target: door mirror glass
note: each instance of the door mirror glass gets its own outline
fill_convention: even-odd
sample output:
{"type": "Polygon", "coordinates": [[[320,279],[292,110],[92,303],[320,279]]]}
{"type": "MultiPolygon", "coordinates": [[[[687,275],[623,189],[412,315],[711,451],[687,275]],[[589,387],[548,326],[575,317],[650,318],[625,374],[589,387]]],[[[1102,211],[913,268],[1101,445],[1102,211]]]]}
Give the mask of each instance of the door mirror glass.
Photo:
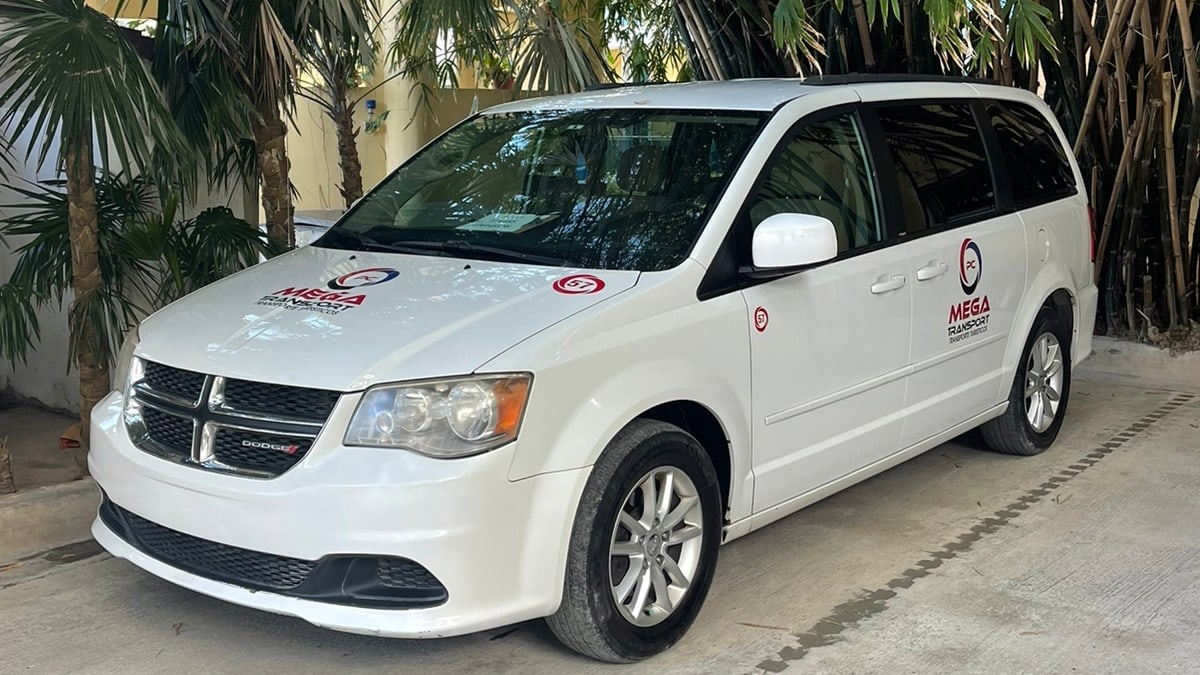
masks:
{"type": "Polygon", "coordinates": [[[753,232],[752,247],[752,260],[755,268],[776,270],[802,267],[832,259],[838,254],[838,242],[835,227],[829,219],[813,215],[794,213],[780,213],[765,218],[753,232]]]}

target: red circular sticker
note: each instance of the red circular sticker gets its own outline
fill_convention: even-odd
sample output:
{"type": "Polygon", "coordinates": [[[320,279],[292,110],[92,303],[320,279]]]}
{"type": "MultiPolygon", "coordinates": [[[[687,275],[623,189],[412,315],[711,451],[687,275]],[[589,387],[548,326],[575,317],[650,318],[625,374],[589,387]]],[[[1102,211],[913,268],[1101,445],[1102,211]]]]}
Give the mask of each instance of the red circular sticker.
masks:
{"type": "Polygon", "coordinates": [[[577,274],[567,276],[556,280],[553,284],[553,289],[559,293],[572,295],[597,293],[605,288],[605,282],[598,277],[588,274],[577,274]]]}
{"type": "Polygon", "coordinates": [[[767,327],[769,320],[768,314],[764,307],[760,306],[754,310],[754,324],[755,328],[759,333],[764,332],[767,327]]]}

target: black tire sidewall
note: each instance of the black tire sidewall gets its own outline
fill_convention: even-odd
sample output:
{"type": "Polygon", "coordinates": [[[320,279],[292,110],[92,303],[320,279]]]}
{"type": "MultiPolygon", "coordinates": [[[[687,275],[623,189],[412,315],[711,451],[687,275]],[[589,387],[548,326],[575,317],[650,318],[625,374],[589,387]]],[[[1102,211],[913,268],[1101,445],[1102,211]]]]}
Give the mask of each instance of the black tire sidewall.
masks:
{"type": "Polygon", "coordinates": [[[1043,449],[1048,448],[1056,439],[1065,418],[1070,395],[1072,374],[1071,369],[1071,336],[1062,322],[1052,309],[1043,309],[1038,315],[1024,347],[1014,379],[1009,401],[1024,430],[1026,439],[1034,448],[1043,449]],[[1054,419],[1049,427],[1043,432],[1036,432],[1030,423],[1026,414],[1024,392],[1030,355],[1038,338],[1048,332],[1053,334],[1058,341],[1062,352],[1063,372],[1063,383],[1059,407],[1054,419]]]}
{"type": "Polygon", "coordinates": [[[677,642],[692,624],[704,600],[713,577],[721,530],[720,490],[709,458],[698,442],[684,431],[660,431],[638,442],[622,459],[600,493],[594,521],[590,525],[587,542],[586,565],[593,617],[613,651],[630,660],[639,660],[660,652],[677,642]],[[695,485],[699,494],[704,521],[701,556],[696,575],[683,602],[667,619],[653,626],[642,628],[629,623],[620,612],[610,590],[609,549],[614,525],[626,496],[641,478],[655,468],[671,466],[684,471],[695,485]]]}

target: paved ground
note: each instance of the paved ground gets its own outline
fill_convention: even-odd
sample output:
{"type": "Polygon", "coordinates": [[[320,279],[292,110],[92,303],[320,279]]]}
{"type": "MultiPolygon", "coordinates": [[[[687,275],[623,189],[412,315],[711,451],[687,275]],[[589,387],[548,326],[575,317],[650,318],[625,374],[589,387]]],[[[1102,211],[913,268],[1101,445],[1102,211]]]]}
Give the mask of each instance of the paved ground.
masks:
{"type": "MultiPolygon", "coordinates": [[[[1200,662],[1200,382],[1192,394],[1094,374],[1078,380],[1064,432],[1055,448],[1035,458],[1017,458],[985,453],[970,434],[724,548],[709,602],[688,637],[672,651],[622,673],[875,672],[1121,672],[1197,671],[1200,662]]],[[[0,570],[0,672],[310,672],[370,668],[409,672],[597,673],[618,670],[573,656],[560,648],[539,621],[463,638],[421,642],[377,639],[328,632],[295,620],[227,605],[170,585],[82,544],[0,570]]]]}
{"type": "Polygon", "coordinates": [[[0,438],[8,437],[7,445],[12,457],[14,479],[18,489],[23,490],[75,480],[80,477],[81,472],[70,452],[59,448],[59,437],[77,418],[31,406],[23,405],[0,404],[0,438]]]}

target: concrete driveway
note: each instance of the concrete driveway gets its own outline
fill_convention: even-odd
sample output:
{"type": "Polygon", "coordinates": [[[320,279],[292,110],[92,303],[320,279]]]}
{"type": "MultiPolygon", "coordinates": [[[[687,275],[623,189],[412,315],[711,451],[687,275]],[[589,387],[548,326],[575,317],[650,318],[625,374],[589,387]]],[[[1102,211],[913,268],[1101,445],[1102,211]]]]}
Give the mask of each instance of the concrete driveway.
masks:
{"type": "Polygon", "coordinates": [[[90,542],[50,553],[0,574],[0,672],[215,672],[298,673],[369,669],[403,672],[540,673],[959,672],[1114,672],[1193,671],[1200,667],[1200,387],[1113,377],[1084,367],[1078,375],[1060,442],[1040,457],[1018,458],[986,453],[971,433],[722,549],[716,580],[705,608],[686,639],[663,656],[627,668],[597,664],[563,650],[539,621],[462,638],[427,641],[399,641],[332,633],[295,620],[232,606],[180,589],[98,552],[90,542]]]}

